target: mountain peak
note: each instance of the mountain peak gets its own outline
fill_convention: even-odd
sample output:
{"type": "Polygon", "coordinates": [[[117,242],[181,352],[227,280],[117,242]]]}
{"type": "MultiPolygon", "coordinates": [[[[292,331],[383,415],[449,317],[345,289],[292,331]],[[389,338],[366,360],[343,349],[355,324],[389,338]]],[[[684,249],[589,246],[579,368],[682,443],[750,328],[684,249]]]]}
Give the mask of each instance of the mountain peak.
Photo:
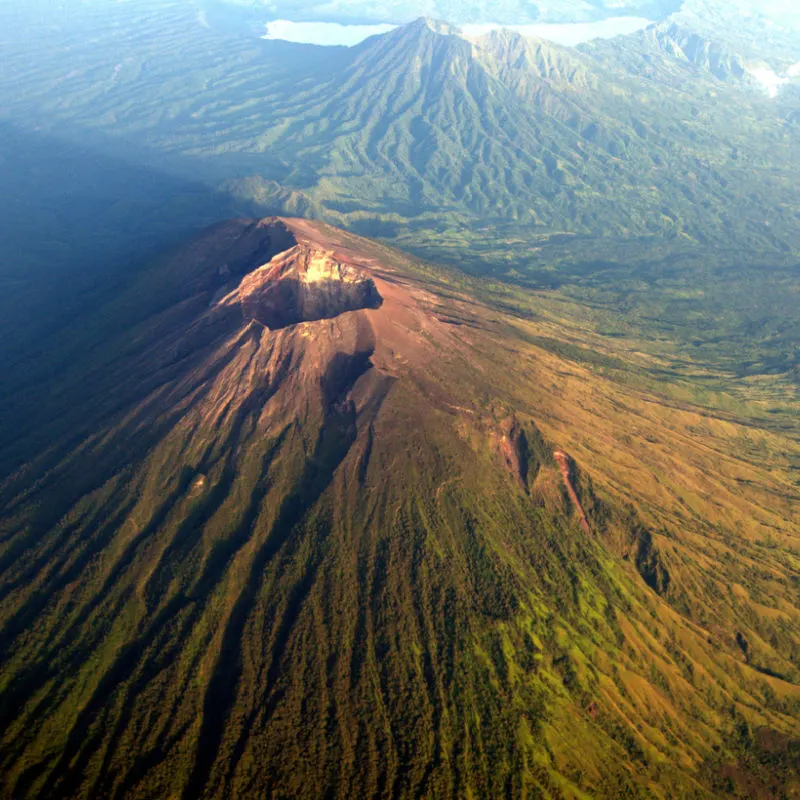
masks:
{"type": "Polygon", "coordinates": [[[418,33],[428,31],[441,35],[452,35],[461,36],[461,29],[444,21],[427,16],[421,16],[401,29],[413,33],[418,33]]]}
{"type": "Polygon", "coordinates": [[[361,47],[359,56],[366,56],[371,67],[383,73],[395,76],[415,69],[415,65],[423,61],[434,59],[443,67],[453,58],[466,59],[470,57],[473,45],[465,39],[460,30],[443,22],[426,17],[421,17],[407,25],[398,28],[384,35],[366,40],[361,47]]]}
{"type": "Polygon", "coordinates": [[[350,311],[379,308],[383,301],[371,277],[351,261],[329,249],[302,240],[293,247],[273,257],[271,261],[245,276],[238,289],[231,297],[238,301],[246,319],[254,320],[271,329],[281,328],[293,324],[333,318],[350,311]]]}

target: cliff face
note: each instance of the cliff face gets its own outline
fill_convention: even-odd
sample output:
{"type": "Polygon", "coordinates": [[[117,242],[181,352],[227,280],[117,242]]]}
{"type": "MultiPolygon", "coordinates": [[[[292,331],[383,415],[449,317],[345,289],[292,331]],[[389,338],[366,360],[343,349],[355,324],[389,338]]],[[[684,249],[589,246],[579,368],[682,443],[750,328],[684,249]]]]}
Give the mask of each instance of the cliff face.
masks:
{"type": "Polygon", "coordinates": [[[373,280],[361,270],[336,258],[332,252],[304,243],[296,246],[274,257],[270,262],[245,276],[236,293],[246,319],[256,320],[272,330],[300,322],[334,318],[345,312],[380,307],[382,300],[373,280]]]}

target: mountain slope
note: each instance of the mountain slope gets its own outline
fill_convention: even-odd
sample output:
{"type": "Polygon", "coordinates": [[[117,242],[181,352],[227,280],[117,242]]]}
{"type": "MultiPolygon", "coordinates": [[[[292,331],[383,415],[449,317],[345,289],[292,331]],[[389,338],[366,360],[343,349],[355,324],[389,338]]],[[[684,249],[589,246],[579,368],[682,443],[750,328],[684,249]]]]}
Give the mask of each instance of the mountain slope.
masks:
{"type": "Polygon", "coordinates": [[[674,22],[666,22],[659,25],[653,25],[638,33],[610,41],[594,41],[580,46],[580,51],[599,56],[608,61],[615,60],[629,72],[677,88],[688,82],[703,84],[703,79],[715,78],[721,82],[745,85],[753,81],[748,72],[750,60],[720,42],[703,36],[674,22]]]}
{"type": "Polygon", "coordinates": [[[717,78],[724,81],[742,80],[746,78],[747,67],[743,59],[720,45],[693,33],[683,30],[678,25],[674,24],[658,26],[645,32],[668,53],[680,59],[684,59],[699,68],[708,71],[717,78]]]}
{"type": "MultiPolygon", "coordinates": [[[[431,234],[455,232],[470,244],[481,241],[480,227],[501,228],[505,240],[571,234],[629,238],[652,237],[665,246],[688,243],[790,252],[798,247],[797,130],[790,107],[716,79],[702,64],[725,66],[740,51],[725,47],[721,57],[701,57],[710,38],[698,39],[700,67],[666,52],[652,31],[576,51],[506,33],[469,41],[453,29],[424,19],[351,48],[324,48],[260,41],[200,26],[193,11],[179,4],[160,9],[145,3],[118,4],[91,21],[98,34],[67,51],[59,44],[73,32],[70,23],[13,31],[0,91],[7,114],[30,128],[44,128],[110,148],[235,193],[245,213],[309,213],[349,229],[389,238],[407,230],[431,234]]],[[[693,29],[683,26],[679,39],[693,40],[693,29]]]]}
{"type": "MultiPolygon", "coordinates": [[[[283,98],[277,93],[260,113],[258,124],[268,129],[257,140],[275,158],[300,166],[276,179],[307,194],[329,218],[357,229],[387,231],[408,220],[418,228],[470,227],[470,220],[544,234],[563,231],[623,236],[642,235],[720,243],[734,240],[760,247],[792,248],[798,203],[787,171],[774,160],[779,150],[790,160],[795,137],[764,98],[730,89],[721,93],[719,82],[650,81],[646,70],[619,68],[618,50],[634,46],[616,42],[581,53],[505,32],[470,42],[454,31],[423,20],[362,44],[334,76],[321,75],[311,89],[283,98]]],[[[245,132],[238,145],[249,149],[245,132]]]]}
{"type": "MultiPolygon", "coordinates": [[[[746,427],[625,388],[541,347],[541,331],[515,298],[330,228],[294,219],[225,222],[137,274],[117,298],[94,310],[80,331],[55,339],[39,370],[6,401],[0,463],[0,757],[3,792],[16,796],[347,797],[722,796],[796,792],[800,681],[796,569],[799,542],[788,469],[776,461],[771,469],[728,447],[746,427]],[[780,541],[772,550],[755,541],[767,529],[780,541]],[[49,360],[71,366],[54,375],[49,360]]],[[[793,452],[790,437],[769,433],[769,446],[793,452]]]]}

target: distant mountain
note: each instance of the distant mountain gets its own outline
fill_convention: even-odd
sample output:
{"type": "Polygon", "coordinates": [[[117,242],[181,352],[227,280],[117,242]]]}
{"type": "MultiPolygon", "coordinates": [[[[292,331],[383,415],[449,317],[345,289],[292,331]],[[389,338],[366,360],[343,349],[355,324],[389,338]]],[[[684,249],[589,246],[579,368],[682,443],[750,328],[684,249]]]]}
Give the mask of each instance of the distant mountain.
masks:
{"type": "Polygon", "coordinates": [[[670,55],[680,59],[684,59],[695,66],[708,72],[722,81],[742,81],[747,79],[747,66],[743,58],[722,45],[685,30],[675,23],[651,27],[644,35],[654,41],[670,55]]]}
{"type": "Polygon", "coordinates": [[[616,62],[630,72],[678,89],[687,82],[698,83],[704,75],[726,83],[773,97],[786,90],[800,71],[800,67],[779,57],[763,58],[752,47],[726,42],[725,33],[722,39],[708,38],[675,22],[667,22],[649,27],[641,32],[617,40],[597,41],[581,46],[582,51],[610,62],[616,62]]]}
{"type": "Polygon", "coordinates": [[[88,141],[117,142],[122,153],[149,154],[164,169],[223,188],[239,199],[243,213],[309,213],[352,230],[390,238],[411,230],[430,241],[449,230],[473,247],[487,225],[506,240],[566,234],[631,238],[656,237],[670,247],[681,242],[790,252],[798,246],[800,196],[794,163],[798,132],[791,112],[765,95],[714,75],[738,75],[738,52],[670,26],[583,47],[580,51],[501,32],[470,41],[452,27],[423,19],[352,48],[325,48],[264,41],[204,27],[180,5],[140,19],[126,3],[112,12],[119,24],[93,47],[58,51],[72,21],[15,40],[9,52],[9,74],[0,84],[7,111],[30,126],[88,141]],[[29,41],[50,42],[58,58],[31,57],[29,41]]]}
{"type": "Polygon", "coordinates": [[[792,0],[685,0],[680,11],[670,17],[671,21],[709,40],[721,43],[730,50],[743,54],[748,60],[765,61],[774,68],[800,60],[800,7],[792,0]]]}
{"type": "MultiPolygon", "coordinates": [[[[423,20],[366,42],[300,93],[274,94],[258,120],[267,129],[258,139],[273,157],[299,166],[276,179],[305,193],[335,220],[354,225],[371,213],[389,224],[397,218],[440,227],[460,223],[514,224],[538,231],[686,237],[700,242],[739,240],[762,246],[793,247],[796,229],[797,190],[777,152],[788,154],[795,136],[760,96],[725,90],[701,77],[692,85],[653,81],[637,63],[614,58],[614,50],[627,47],[624,39],[582,53],[504,32],[471,41],[450,30],[423,20]],[[783,198],[780,215],[775,215],[775,192],[783,198]]],[[[737,61],[688,38],[680,40],[708,77],[738,70],[737,61]]],[[[675,30],[671,39],[650,32],[659,59],[676,61],[679,43],[675,30]]]]}
{"type": "Polygon", "coordinates": [[[0,472],[0,794],[11,797],[575,797],[750,797],[791,796],[798,788],[800,673],[796,506],[791,505],[790,436],[697,408],[639,383],[629,387],[586,365],[625,369],[625,363],[553,337],[552,321],[526,310],[537,296],[497,287],[408,259],[396,251],[318,224],[274,218],[223,222],[132,275],[126,284],[51,337],[28,384],[4,398],[0,472]],[[784,453],[767,464],[750,453],[768,446],[784,453]]]}

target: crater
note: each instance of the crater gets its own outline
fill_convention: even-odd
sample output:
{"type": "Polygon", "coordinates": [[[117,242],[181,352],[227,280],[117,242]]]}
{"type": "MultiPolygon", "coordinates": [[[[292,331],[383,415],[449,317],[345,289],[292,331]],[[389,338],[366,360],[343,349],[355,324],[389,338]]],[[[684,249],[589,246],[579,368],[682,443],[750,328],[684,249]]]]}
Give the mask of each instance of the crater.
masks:
{"type": "Polygon", "coordinates": [[[278,329],[302,322],[333,318],[350,311],[379,308],[383,301],[371,277],[360,268],[337,257],[335,253],[305,243],[301,243],[276,256],[267,264],[245,276],[239,287],[239,299],[245,319],[256,321],[271,329],[278,329]]]}

